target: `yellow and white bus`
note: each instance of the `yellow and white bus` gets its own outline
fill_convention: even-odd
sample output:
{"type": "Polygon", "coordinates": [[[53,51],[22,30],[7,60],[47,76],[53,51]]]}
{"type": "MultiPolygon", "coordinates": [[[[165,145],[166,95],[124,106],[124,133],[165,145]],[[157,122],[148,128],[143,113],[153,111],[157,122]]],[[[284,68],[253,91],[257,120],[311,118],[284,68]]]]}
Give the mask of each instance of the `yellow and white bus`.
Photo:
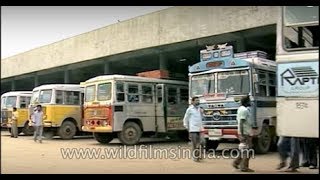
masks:
{"type": "Polygon", "coordinates": [[[17,121],[18,131],[19,133],[23,132],[26,135],[32,135],[33,133],[33,128],[29,126],[28,109],[29,103],[30,105],[30,100],[32,95],[32,91],[10,91],[12,92],[8,92],[1,95],[1,127],[8,128],[9,131],[11,131],[11,124],[10,119],[12,115],[12,107],[16,107],[19,114],[19,117],[17,121]]]}
{"type": "Polygon", "coordinates": [[[50,84],[48,85],[42,85],[33,89],[33,91],[29,111],[29,115],[30,119],[34,107],[39,104],[43,106],[44,118],[43,122],[44,128],[44,133],[48,138],[58,134],[62,139],[72,139],[81,128],[82,124],[82,102],[83,90],[80,85],[70,84],[50,84]]]}
{"type": "Polygon", "coordinates": [[[88,80],[80,84],[85,88],[84,103],[84,125],[81,130],[88,132],[92,132],[97,141],[104,144],[108,143],[117,137],[123,145],[133,145],[138,143],[143,134],[154,134],[159,133],[166,134],[170,132],[185,134],[186,130],[183,126],[183,117],[188,105],[188,82],[143,77],[119,75],[103,75],[88,80]]]}
{"type": "Polygon", "coordinates": [[[281,20],[280,18],[279,21],[277,31],[277,52],[276,56],[277,68],[277,133],[280,136],[300,137],[313,138],[319,138],[319,63],[319,6],[286,6],[282,8],[281,20]]]}

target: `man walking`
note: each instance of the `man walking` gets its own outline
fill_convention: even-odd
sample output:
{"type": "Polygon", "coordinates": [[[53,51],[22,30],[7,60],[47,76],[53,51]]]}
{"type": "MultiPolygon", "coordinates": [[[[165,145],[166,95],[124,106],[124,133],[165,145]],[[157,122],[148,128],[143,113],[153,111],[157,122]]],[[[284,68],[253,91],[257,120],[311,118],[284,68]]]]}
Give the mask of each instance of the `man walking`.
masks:
{"type": "Polygon", "coordinates": [[[250,169],[249,166],[249,151],[252,147],[252,126],[250,118],[250,113],[248,109],[250,105],[250,98],[251,97],[247,96],[241,99],[241,105],[238,109],[237,112],[238,130],[238,134],[240,142],[239,147],[239,152],[238,156],[233,162],[233,167],[237,169],[239,169],[239,164],[240,166],[240,171],[245,172],[254,172],[254,170],[250,169]]]}
{"type": "Polygon", "coordinates": [[[297,170],[299,167],[299,161],[300,147],[299,149],[300,143],[300,139],[297,137],[288,137],[280,136],[278,143],[278,149],[280,156],[280,163],[277,168],[277,170],[279,170],[285,167],[286,167],[286,161],[290,156],[290,163],[288,169],[285,171],[288,172],[298,172],[297,170]]]}
{"type": "Polygon", "coordinates": [[[36,109],[37,110],[33,112],[33,122],[35,130],[34,133],[34,141],[36,142],[38,139],[41,144],[42,142],[43,125],[43,116],[42,107],[41,105],[37,105],[36,109]]]}
{"type": "Polygon", "coordinates": [[[191,104],[188,109],[187,109],[183,120],[184,126],[189,132],[191,138],[192,144],[192,157],[193,161],[198,162],[200,161],[201,157],[200,138],[200,133],[202,129],[202,115],[201,110],[199,106],[200,102],[198,97],[193,97],[192,100],[191,104]]]}
{"type": "Polygon", "coordinates": [[[18,138],[18,129],[17,125],[19,116],[19,114],[16,107],[13,107],[12,117],[11,130],[11,137],[16,138],[18,138]]]}
{"type": "Polygon", "coordinates": [[[318,164],[317,151],[317,146],[318,142],[316,138],[300,138],[301,140],[300,144],[301,148],[302,156],[302,167],[309,167],[309,169],[316,169],[318,164]]]}

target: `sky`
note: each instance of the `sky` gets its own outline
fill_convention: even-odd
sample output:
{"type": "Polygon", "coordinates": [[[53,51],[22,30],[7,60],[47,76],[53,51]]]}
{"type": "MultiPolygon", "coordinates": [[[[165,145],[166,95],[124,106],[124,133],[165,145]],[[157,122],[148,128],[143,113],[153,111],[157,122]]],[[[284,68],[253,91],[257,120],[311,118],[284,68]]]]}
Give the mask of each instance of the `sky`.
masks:
{"type": "Polygon", "coordinates": [[[164,9],[169,8],[169,6],[87,6],[24,6],[1,6],[1,59],[15,55],[41,46],[49,44],[77,35],[93,30],[118,22],[118,20],[122,21],[153,12],[164,9]]]}

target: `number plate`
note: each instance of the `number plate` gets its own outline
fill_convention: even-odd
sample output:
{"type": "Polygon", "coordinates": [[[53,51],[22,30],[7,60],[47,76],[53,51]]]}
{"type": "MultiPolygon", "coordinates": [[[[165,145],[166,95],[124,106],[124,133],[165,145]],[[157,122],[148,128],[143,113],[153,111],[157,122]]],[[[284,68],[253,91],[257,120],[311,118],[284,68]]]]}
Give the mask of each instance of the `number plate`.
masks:
{"type": "Polygon", "coordinates": [[[208,134],[210,136],[222,136],[222,129],[209,129],[208,134]]]}

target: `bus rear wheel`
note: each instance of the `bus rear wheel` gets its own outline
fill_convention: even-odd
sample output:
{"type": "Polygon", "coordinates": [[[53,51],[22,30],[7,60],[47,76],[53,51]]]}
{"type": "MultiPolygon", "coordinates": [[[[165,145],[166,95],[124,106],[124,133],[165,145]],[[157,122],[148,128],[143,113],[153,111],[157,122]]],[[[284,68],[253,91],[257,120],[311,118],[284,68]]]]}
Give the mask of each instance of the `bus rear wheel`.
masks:
{"type": "Polygon", "coordinates": [[[123,127],[123,129],[122,131],[118,133],[118,137],[121,143],[125,145],[134,145],[138,143],[139,142],[142,135],[142,131],[140,126],[137,123],[133,122],[126,122],[123,127]]]}
{"type": "Polygon", "coordinates": [[[103,144],[107,144],[113,140],[113,134],[111,133],[93,133],[93,135],[95,139],[96,140],[100,143],[103,144]]]}
{"type": "Polygon", "coordinates": [[[75,124],[73,122],[69,121],[64,121],[61,126],[58,130],[58,135],[63,139],[72,139],[76,133],[77,130],[75,124]]]}

